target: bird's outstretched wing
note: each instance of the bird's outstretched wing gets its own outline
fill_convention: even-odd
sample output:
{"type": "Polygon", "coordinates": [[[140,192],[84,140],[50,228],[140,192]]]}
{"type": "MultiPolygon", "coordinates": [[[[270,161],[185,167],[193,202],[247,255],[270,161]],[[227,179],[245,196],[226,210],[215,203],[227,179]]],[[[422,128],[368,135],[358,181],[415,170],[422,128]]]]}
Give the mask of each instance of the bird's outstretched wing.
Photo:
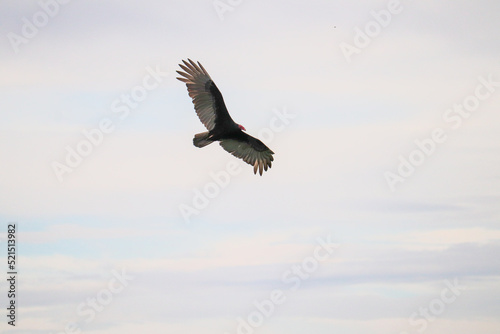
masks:
{"type": "Polygon", "coordinates": [[[269,168],[271,168],[272,162],[274,159],[272,155],[275,153],[259,140],[245,133],[243,133],[245,137],[244,140],[230,139],[225,139],[220,141],[220,145],[227,151],[236,157],[243,159],[247,163],[254,166],[254,174],[256,174],[258,169],[260,175],[269,168]]]}
{"type": "Polygon", "coordinates": [[[233,127],[237,126],[231,118],[225,105],[222,95],[217,87],[201,64],[188,59],[188,62],[183,59],[183,64],[178,65],[186,72],[178,71],[176,72],[182,76],[176,78],[185,83],[187,87],[189,95],[192,99],[196,112],[200,120],[209,131],[213,130],[216,125],[224,126],[228,125],[233,127]]]}

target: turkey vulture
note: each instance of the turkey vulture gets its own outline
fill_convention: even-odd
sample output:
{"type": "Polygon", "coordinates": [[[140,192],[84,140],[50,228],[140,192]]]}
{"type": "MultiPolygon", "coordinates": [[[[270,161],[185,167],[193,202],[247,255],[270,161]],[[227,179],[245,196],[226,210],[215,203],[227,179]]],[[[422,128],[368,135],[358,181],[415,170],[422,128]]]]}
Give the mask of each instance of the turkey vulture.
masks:
{"type": "Polygon", "coordinates": [[[219,140],[221,146],[228,152],[249,164],[254,166],[254,175],[259,170],[260,175],[269,168],[271,168],[274,152],[259,140],[245,133],[246,129],[241,125],[234,122],[230,116],[226,107],[221,93],[207,72],[201,64],[188,59],[189,62],[182,60],[184,64],[178,64],[186,72],[176,71],[183,77],[177,77],[177,79],[185,83],[187,87],[189,95],[192,99],[197,115],[208,131],[194,135],[193,144],[200,148],[219,140]]]}

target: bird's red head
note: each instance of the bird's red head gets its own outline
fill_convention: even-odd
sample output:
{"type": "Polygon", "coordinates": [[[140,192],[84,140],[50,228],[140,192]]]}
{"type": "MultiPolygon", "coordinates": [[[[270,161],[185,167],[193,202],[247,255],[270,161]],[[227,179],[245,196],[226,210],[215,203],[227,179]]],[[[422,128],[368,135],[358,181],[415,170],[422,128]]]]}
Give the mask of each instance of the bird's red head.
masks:
{"type": "Polygon", "coordinates": [[[242,126],[243,125],[238,124],[239,129],[245,131],[247,130],[242,126]]]}

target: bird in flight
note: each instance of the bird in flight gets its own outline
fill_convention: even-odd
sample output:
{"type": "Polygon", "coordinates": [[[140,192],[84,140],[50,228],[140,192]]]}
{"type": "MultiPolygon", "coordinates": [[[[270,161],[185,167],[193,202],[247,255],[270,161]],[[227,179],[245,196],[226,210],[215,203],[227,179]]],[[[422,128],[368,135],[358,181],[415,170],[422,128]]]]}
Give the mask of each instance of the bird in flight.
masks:
{"type": "Polygon", "coordinates": [[[246,129],[241,125],[234,122],[230,116],[226,107],[221,93],[203,66],[198,62],[196,63],[189,59],[188,61],[182,60],[183,64],[178,65],[186,72],[178,71],[176,72],[182,76],[176,78],[185,83],[197,114],[200,120],[208,131],[194,135],[193,144],[197,147],[201,148],[215,141],[219,141],[224,150],[241,159],[254,167],[254,174],[256,174],[258,169],[260,175],[269,168],[271,168],[274,152],[259,140],[245,133],[246,129]]]}

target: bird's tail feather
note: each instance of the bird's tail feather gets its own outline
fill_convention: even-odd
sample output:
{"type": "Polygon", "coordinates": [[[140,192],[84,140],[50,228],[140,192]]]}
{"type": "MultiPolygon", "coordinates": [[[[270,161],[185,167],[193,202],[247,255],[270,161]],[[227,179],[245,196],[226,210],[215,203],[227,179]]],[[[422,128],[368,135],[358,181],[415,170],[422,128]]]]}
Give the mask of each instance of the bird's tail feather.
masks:
{"type": "Polygon", "coordinates": [[[209,139],[208,140],[209,134],[209,132],[203,132],[205,133],[200,133],[195,135],[193,139],[193,142],[194,146],[201,148],[212,143],[213,141],[209,139]]]}

